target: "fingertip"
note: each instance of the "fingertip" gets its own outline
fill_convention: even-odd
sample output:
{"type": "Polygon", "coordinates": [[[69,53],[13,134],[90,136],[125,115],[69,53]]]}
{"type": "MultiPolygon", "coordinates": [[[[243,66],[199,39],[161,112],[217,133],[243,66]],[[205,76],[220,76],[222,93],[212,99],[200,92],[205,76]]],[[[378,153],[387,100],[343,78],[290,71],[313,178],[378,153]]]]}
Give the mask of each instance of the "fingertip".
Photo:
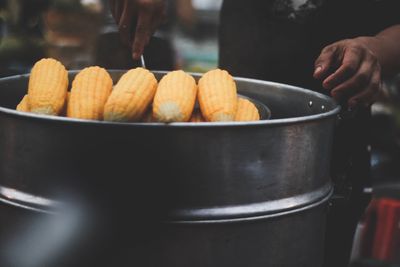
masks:
{"type": "Polygon", "coordinates": [[[133,42],[132,51],[132,58],[135,60],[139,60],[143,50],[138,42],[136,40],[133,42]]]}
{"type": "Polygon", "coordinates": [[[322,83],[323,88],[327,90],[332,89],[331,87],[330,80],[329,79],[325,79],[322,83]]]}
{"type": "Polygon", "coordinates": [[[316,66],[313,76],[316,78],[320,78],[321,72],[322,74],[323,67],[321,66],[316,66]]]}
{"type": "Polygon", "coordinates": [[[132,54],[132,58],[135,60],[139,60],[141,55],[142,54],[136,51],[135,50],[132,54]]]}
{"type": "Polygon", "coordinates": [[[330,94],[332,97],[333,98],[337,101],[339,101],[341,98],[341,94],[339,92],[332,90],[330,94]]]}

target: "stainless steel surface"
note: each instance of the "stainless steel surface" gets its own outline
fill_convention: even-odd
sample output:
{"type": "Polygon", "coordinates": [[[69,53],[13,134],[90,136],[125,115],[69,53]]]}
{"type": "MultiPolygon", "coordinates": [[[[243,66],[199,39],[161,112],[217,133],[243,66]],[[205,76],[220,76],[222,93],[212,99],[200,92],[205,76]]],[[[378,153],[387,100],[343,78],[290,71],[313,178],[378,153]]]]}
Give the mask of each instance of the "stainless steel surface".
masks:
{"type": "MultiPolygon", "coordinates": [[[[272,119],[254,122],[202,123],[110,123],[37,115],[13,110],[26,91],[28,75],[0,79],[0,204],[34,213],[47,206],[49,211],[61,214],[69,214],[63,206],[52,205],[60,202],[85,215],[81,229],[90,229],[97,238],[105,234],[104,243],[88,237],[89,247],[103,244],[110,250],[109,260],[126,251],[128,259],[136,251],[147,262],[143,266],[318,266],[321,258],[326,201],[331,191],[329,168],[333,127],[339,108],[329,97],[296,87],[249,79],[236,78],[239,93],[262,103],[271,109],[272,119]]],[[[122,75],[122,71],[111,71],[114,82],[122,75]]],[[[163,72],[156,72],[157,79],[162,76],[163,72]]],[[[90,255],[85,247],[84,252],[90,255]]]]}
{"type": "Polygon", "coordinates": [[[0,266],[25,267],[36,267],[45,266],[54,267],[121,266],[204,267],[240,267],[247,266],[256,267],[267,266],[296,267],[300,266],[315,267],[322,267],[325,223],[329,193],[324,199],[298,209],[259,217],[208,222],[167,222],[147,221],[139,217],[136,211],[124,210],[117,206],[112,207],[116,212],[102,209],[102,216],[97,216],[85,210],[72,211],[67,209],[60,214],[51,215],[18,208],[0,203],[0,216],[6,219],[0,222],[0,266]],[[123,219],[112,215],[124,211],[123,219]]]}
{"type": "MultiPolygon", "coordinates": [[[[319,198],[323,197],[330,188],[329,167],[332,132],[336,114],[339,108],[328,97],[302,89],[273,83],[246,79],[237,79],[239,93],[264,103],[272,110],[272,120],[255,122],[211,123],[174,123],[168,124],[116,123],[89,121],[23,113],[11,110],[26,91],[27,75],[0,80],[0,133],[0,182],[2,186],[57,200],[81,190],[100,190],[110,191],[109,184],[116,184],[124,188],[133,181],[145,191],[162,184],[163,191],[157,193],[172,195],[163,202],[172,218],[179,213],[179,219],[192,220],[232,218],[271,213],[308,204],[310,200],[304,195],[320,191],[319,198]],[[265,203],[282,199],[286,200],[266,209],[265,203]]],[[[112,74],[115,81],[122,73],[115,70],[112,74]]],[[[157,78],[163,74],[157,72],[157,78]]]]}

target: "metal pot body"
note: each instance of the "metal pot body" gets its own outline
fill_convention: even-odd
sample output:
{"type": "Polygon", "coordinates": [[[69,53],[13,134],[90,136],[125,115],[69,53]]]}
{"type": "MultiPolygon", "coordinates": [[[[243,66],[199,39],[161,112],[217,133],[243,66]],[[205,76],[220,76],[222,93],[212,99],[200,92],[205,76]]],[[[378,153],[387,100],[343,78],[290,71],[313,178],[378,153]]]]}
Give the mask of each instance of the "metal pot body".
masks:
{"type": "Polygon", "coordinates": [[[2,236],[0,243],[0,266],[27,267],[47,266],[52,267],[123,266],[202,267],[236,267],[249,266],[256,267],[269,266],[292,267],[296,266],[313,267],[321,267],[323,260],[324,236],[328,194],[325,199],[302,208],[267,216],[241,219],[194,222],[181,221],[167,222],[146,222],[139,220],[134,212],[126,212],[123,220],[110,220],[106,218],[107,223],[89,218],[78,220],[65,220],[68,215],[48,214],[10,205],[0,204],[0,217],[10,219],[0,223],[2,236]]]}
{"type": "MultiPolygon", "coordinates": [[[[292,86],[249,79],[236,78],[239,93],[263,103],[272,110],[272,120],[255,122],[146,124],[142,123],[115,123],[80,120],[23,113],[12,110],[26,92],[28,75],[0,79],[0,200],[34,212],[55,212],[56,216],[42,215],[50,221],[38,225],[57,225],[54,235],[38,234],[39,237],[49,236],[53,248],[57,247],[54,240],[62,240],[69,236],[77,236],[72,243],[87,245],[63,258],[79,260],[66,266],[78,266],[86,258],[90,261],[91,250],[101,261],[97,266],[112,266],[118,253],[121,259],[127,258],[122,254],[137,251],[136,262],[143,262],[147,266],[252,266],[318,266],[321,257],[325,213],[323,206],[331,191],[329,168],[333,127],[339,108],[331,99],[323,95],[292,86]],[[60,238],[57,233],[64,233],[60,238]]],[[[115,82],[122,75],[122,71],[110,71],[115,82]]],[[[155,72],[159,80],[163,72],[155,72]]],[[[69,80],[77,73],[71,71],[69,80]]]]}
{"type": "MultiPolygon", "coordinates": [[[[193,220],[231,218],[263,215],[306,205],[325,196],[330,190],[329,168],[332,136],[335,116],[339,109],[330,98],[307,90],[279,84],[247,79],[237,79],[238,92],[266,104],[272,111],[273,120],[250,123],[176,123],[168,124],[116,123],[87,121],[36,115],[0,108],[0,184],[4,187],[55,200],[59,200],[79,195],[87,197],[108,195],[112,199],[121,199],[154,202],[156,208],[163,207],[170,218],[181,220],[193,220]]],[[[14,107],[27,89],[28,76],[0,79],[0,107],[14,107]]],[[[112,78],[116,81],[122,72],[115,71],[112,78]]],[[[163,73],[156,73],[159,79],[163,73]]]]}

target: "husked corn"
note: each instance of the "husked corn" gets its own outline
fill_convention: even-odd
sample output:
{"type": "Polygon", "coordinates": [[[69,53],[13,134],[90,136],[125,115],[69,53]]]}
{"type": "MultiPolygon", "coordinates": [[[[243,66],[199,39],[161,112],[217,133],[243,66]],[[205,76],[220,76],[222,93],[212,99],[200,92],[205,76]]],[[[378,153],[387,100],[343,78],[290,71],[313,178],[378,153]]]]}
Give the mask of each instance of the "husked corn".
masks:
{"type": "Polygon", "coordinates": [[[31,112],[50,115],[58,115],[62,111],[67,93],[68,83],[68,73],[64,66],[57,60],[50,58],[46,58],[36,62],[31,71],[28,89],[28,107],[31,112]]]}
{"type": "Polygon", "coordinates": [[[200,111],[201,110],[195,110],[192,115],[190,119],[190,122],[204,122],[206,121],[203,117],[200,111]]]}
{"type": "Polygon", "coordinates": [[[195,103],[197,91],[197,86],[193,77],[181,70],[170,72],[163,77],[159,83],[153,102],[153,115],[156,120],[162,122],[185,122],[189,120],[191,116],[195,103]]]}
{"type": "Polygon", "coordinates": [[[246,99],[242,98],[238,98],[238,106],[237,111],[235,117],[235,121],[255,121],[260,120],[260,116],[257,107],[250,101],[246,99]]]}
{"type": "Polygon", "coordinates": [[[24,95],[24,96],[18,105],[17,104],[16,110],[25,112],[29,112],[28,103],[28,95],[24,95]]]}
{"type": "Polygon", "coordinates": [[[236,85],[231,75],[226,70],[215,69],[204,74],[199,81],[199,87],[198,98],[202,114],[205,119],[212,122],[221,121],[233,121],[235,117],[237,106],[237,94],[236,85]]]}
{"type": "Polygon", "coordinates": [[[104,106],[112,90],[113,83],[111,77],[105,69],[97,66],[93,66],[84,69],[78,73],[72,83],[69,102],[68,101],[67,116],[69,117],[83,119],[102,120],[104,110],[104,106]]]}
{"type": "Polygon", "coordinates": [[[131,70],[130,70],[122,76],[112,91],[106,103],[104,110],[104,120],[111,121],[137,121],[141,119],[152,101],[157,88],[157,80],[151,72],[143,68],[136,68],[131,70]]]}

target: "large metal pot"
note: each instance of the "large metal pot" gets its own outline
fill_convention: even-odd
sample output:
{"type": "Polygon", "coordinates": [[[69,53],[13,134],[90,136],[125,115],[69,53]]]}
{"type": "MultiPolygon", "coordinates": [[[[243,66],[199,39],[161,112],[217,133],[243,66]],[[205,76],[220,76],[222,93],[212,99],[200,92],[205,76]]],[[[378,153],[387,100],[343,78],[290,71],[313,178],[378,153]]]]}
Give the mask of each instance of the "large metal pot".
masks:
{"type": "MultiPolygon", "coordinates": [[[[25,218],[37,213],[44,225],[59,225],[67,221],[68,236],[77,238],[59,238],[51,243],[52,235],[36,235],[37,240],[49,239],[52,248],[60,247],[61,255],[41,247],[36,254],[43,254],[42,260],[55,260],[50,255],[58,255],[55,266],[90,266],[96,261],[97,266],[117,265],[139,264],[148,266],[321,266],[326,203],[331,193],[329,169],[332,135],[336,115],[340,109],[330,98],[314,92],[286,85],[249,79],[236,78],[239,93],[265,103],[272,110],[272,120],[255,122],[216,123],[173,123],[169,124],[115,123],[88,121],[21,113],[13,110],[26,91],[28,75],[0,79],[0,198],[4,203],[0,215],[7,209],[24,209],[23,215],[14,217],[27,223],[25,218]],[[83,249],[77,249],[77,243],[88,245],[83,249]]],[[[16,261],[13,248],[19,247],[14,239],[1,238],[0,247],[0,259],[11,266],[51,266],[50,262],[34,264],[37,260],[28,259],[29,265],[16,261]]],[[[18,236],[17,240],[36,239],[31,237],[32,231],[17,231],[7,223],[8,232],[18,236]]],[[[120,77],[122,71],[111,71],[114,81],[120,77]]],[[[162,76],[162,72],[156,72],[157,79],[162,76]]]]}

